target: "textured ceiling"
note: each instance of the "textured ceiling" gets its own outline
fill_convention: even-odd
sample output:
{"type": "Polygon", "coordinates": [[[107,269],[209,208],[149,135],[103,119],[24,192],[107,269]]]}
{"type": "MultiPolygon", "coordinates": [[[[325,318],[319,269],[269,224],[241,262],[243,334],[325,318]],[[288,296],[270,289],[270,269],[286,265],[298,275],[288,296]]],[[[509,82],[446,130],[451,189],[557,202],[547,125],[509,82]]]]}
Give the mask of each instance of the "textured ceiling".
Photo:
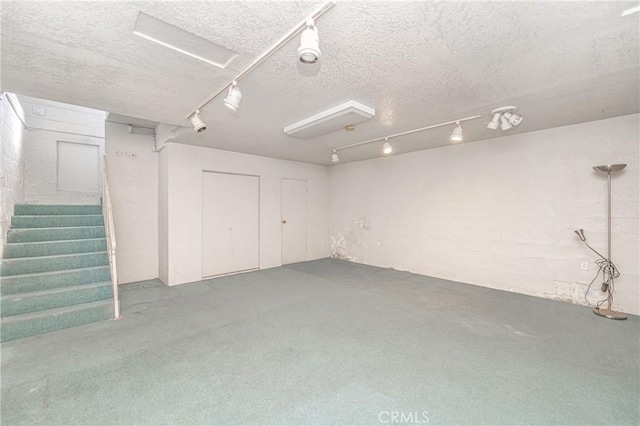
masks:
{"type": "MultiPolygon", "coordinates": [[[[484,118],[464,125],[465,142],[501,136],[484,128],[492,108],[515,104],[526,119],[510,133],[523,132],[639,112],[639,13],[621,19],[620,12],[638,2],[360,2],[339,0],[335,7],[318,20],[323,58],[318,66],[303,66],[296,61],[297,37],[240,82],[244,101],[237,115],[228,114],[219,99],[201,112],[209,128],[205,134],[183,133],[180,142],[287,159],[330,165],[331,148],[480,113],[484,118]],[[355,132],[338,132],[305,141],[283,135],[282,127],[351,99],[376,107],[376,118],[357,126],[355,132]]],[[[104,110],[121,115],[184,126],[190,125],[185,117],[316,7],[321,2],[63,2],[2,2],[2,90],[104,110]],[[238,52],[240,56],[224,71],[131,34],[139,10],[238,52]]],[[[447,145],[452,126],[392,140],[397,153],[447,145]]],[[[381,142],[340,152],[341,160],[351,161],[379,156],[381,142]]]]}

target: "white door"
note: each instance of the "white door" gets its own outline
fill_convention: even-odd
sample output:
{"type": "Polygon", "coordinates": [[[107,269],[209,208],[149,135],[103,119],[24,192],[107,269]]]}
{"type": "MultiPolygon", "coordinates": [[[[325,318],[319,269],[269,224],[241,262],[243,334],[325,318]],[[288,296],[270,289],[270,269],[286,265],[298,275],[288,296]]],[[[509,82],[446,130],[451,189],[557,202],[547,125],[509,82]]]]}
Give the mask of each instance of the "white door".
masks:
{"type": "Polygon", "coordinates": [[[282,257],[281,261],[283,265],[307,260],[307,181],[303,180],[286,179],[282,179],[282,197],[281,206],[282,212],[281,216],[282,238],[282,257]]]}
{"type": "Polygon", "coordinates": [[[259,240],[259,180],[257,176],[238,175],[210,172],[203,172],[203,242],[202,251],[203,277],[206,277],[259,268],[258,252],[259,240]]]}

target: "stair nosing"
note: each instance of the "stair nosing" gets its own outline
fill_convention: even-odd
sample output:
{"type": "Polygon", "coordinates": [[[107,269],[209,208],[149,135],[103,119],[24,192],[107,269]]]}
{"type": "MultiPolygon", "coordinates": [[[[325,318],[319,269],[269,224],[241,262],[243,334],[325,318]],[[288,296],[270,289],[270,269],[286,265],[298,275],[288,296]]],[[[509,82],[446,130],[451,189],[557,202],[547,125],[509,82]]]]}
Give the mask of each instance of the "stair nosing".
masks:
{"type": "Polygon", "coordinates": [[[110,268],[110,265],[106,264],[108,265],[103,265],[87,267],[75,268],[59,270],[43,272],[35,273],[24,274],[20,274],[4,276],[0,276],[0,281],[7,279],[11,279],[19,277],[30,277],[46,275],[52,275],[71,272],[90,269],[110,268]]]}
{"type": "MultiPolygon", "coordinates": [[[[5,248],[12,245],[38,244],[55,243],[77,242],[78,241],[91,241],[106,240],[106,237],[101,237],[99,238],[74,239],[68,240],[54,240],[38,241],[22,242],[18,242],[6,243],[5,248]]],[[[21,229],[41,229],[39,228],[18,228],[21,229]]]]}
{"type": "Polygon", "coordinates": [[[11,217],[32,218],[48,218],[52,217],[54,218],[67,217],[71,217],[75,218],[79,216],[90,216],[101,217],[104,215],[100,214],[57,214],[59,215],[53,214],[49,214],[51,215],[15,215],[11,217]]]}
{"type": "Polygon", "coordinates": [[[104,225],[87,225],[85,226],[79,226],[57,227],[44,227],[22,228],[16,228],[12,227],[9,231],[14,231],[18,230],[22,231],[27,230],[39,230],[60,229],[67,229],[65,230],[76,228],[104,228],[104,225]]]}
{"type": "Polygon", "coordinates": [[[83,307],[88,308],[95,307],[103,305],[107,305],[113,303],[113,299],[105,299],[102,300],[67,306],[45,310],[26,313],[10,316],[2,318],[2,323],[7,323],[20,321],[21,319],[28,318],[38,319],[67,312],[72,312],[77,309],[73,308],[83,307]],[[94,305],[92,306],[86,306],[88,305],[94,305]]]}
{"type": "Polygon", "coordinates": [[[55,257],[83,256],[95,254],[108,254],[108,251],[104,251],[86,252],[74,253],[60,254],[43,256],[25,257],[10,258],[4,259],[0,262],[14,261],[19,260],[26,260],[24,259],[32,260],[36,260],[47,259],[55,257]]]}
{"type": "Polygon", "coordinates": [[[112,283],[109,281],[102,281],[97,283],[77,284],[79,285],[61,287],[57,288],[53,288],[48,290],[40,290],[29,292],[25,292],[5,295],[1,298],[4,300],[9,300],[33,296],[37,296],[51,294],[65,293],[65,292],[81,290],[89,288],[107,287],[111,287],[112,283]]]}

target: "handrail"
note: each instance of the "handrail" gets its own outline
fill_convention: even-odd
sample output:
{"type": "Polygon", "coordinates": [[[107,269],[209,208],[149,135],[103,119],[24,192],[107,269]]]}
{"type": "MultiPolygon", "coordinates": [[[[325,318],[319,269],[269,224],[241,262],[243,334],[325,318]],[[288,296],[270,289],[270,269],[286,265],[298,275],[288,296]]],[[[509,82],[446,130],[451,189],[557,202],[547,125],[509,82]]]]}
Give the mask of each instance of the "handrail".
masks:
{"type": "Polygon", "coordinates": [[[110,193],[108,180],[107,165],[107,159],[106,155],[103,155],[103,189],[102,206],[103,216],[105,219],[105,232],[109,261],[111,278],[113,290],[114,308],[114,319],[120,319],[120,306],[118,292],[117,267],[116,262],[116,247],[115,230],[110,193]]]}

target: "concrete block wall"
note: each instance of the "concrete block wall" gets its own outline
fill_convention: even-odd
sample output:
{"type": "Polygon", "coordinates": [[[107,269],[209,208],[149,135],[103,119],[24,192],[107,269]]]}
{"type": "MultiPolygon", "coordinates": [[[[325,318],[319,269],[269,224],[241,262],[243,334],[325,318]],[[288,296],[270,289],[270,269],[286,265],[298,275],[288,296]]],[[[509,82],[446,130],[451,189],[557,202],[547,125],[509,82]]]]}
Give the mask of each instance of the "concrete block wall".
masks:
{"type": "MultiPolygon", "coordinates": [[[[23,154],[24,130],[22,122],[9,102],[8,96],[15,96],[7,93],[1,93],[0,98],[0,222],[0,259],[2,258],[7,232],[14,209],[14,205],[23,202],[24,166],[23,154]]],[[[18,109],[18,113],[23,113],[20,104],[14,99],[14,106],[18,109]]]]}
{"type": "MultiPolygon", "coordinates": [[[[478,285],[582,304],[588,284],[596,274],[595,256],[584,246],[572,231],[583,227],[589,241],[596,250],[606,254],[606,176],[592,171],[592,165],[627,162],[627,168],[613,178],[613,260],[622,274],[616,282],[615,308],[633,314],[640,314],[639,261],[639,118],[638,114],[428,150],[392,157],[338,165],[331,168],[331,252],[333,256],[371,265],[393,268],[478,285]],[[580,270],[580,264],[588,261],[589,270],[580,270]]],[[[597,282],[590,299],[602,298],[597,282]]]]}

